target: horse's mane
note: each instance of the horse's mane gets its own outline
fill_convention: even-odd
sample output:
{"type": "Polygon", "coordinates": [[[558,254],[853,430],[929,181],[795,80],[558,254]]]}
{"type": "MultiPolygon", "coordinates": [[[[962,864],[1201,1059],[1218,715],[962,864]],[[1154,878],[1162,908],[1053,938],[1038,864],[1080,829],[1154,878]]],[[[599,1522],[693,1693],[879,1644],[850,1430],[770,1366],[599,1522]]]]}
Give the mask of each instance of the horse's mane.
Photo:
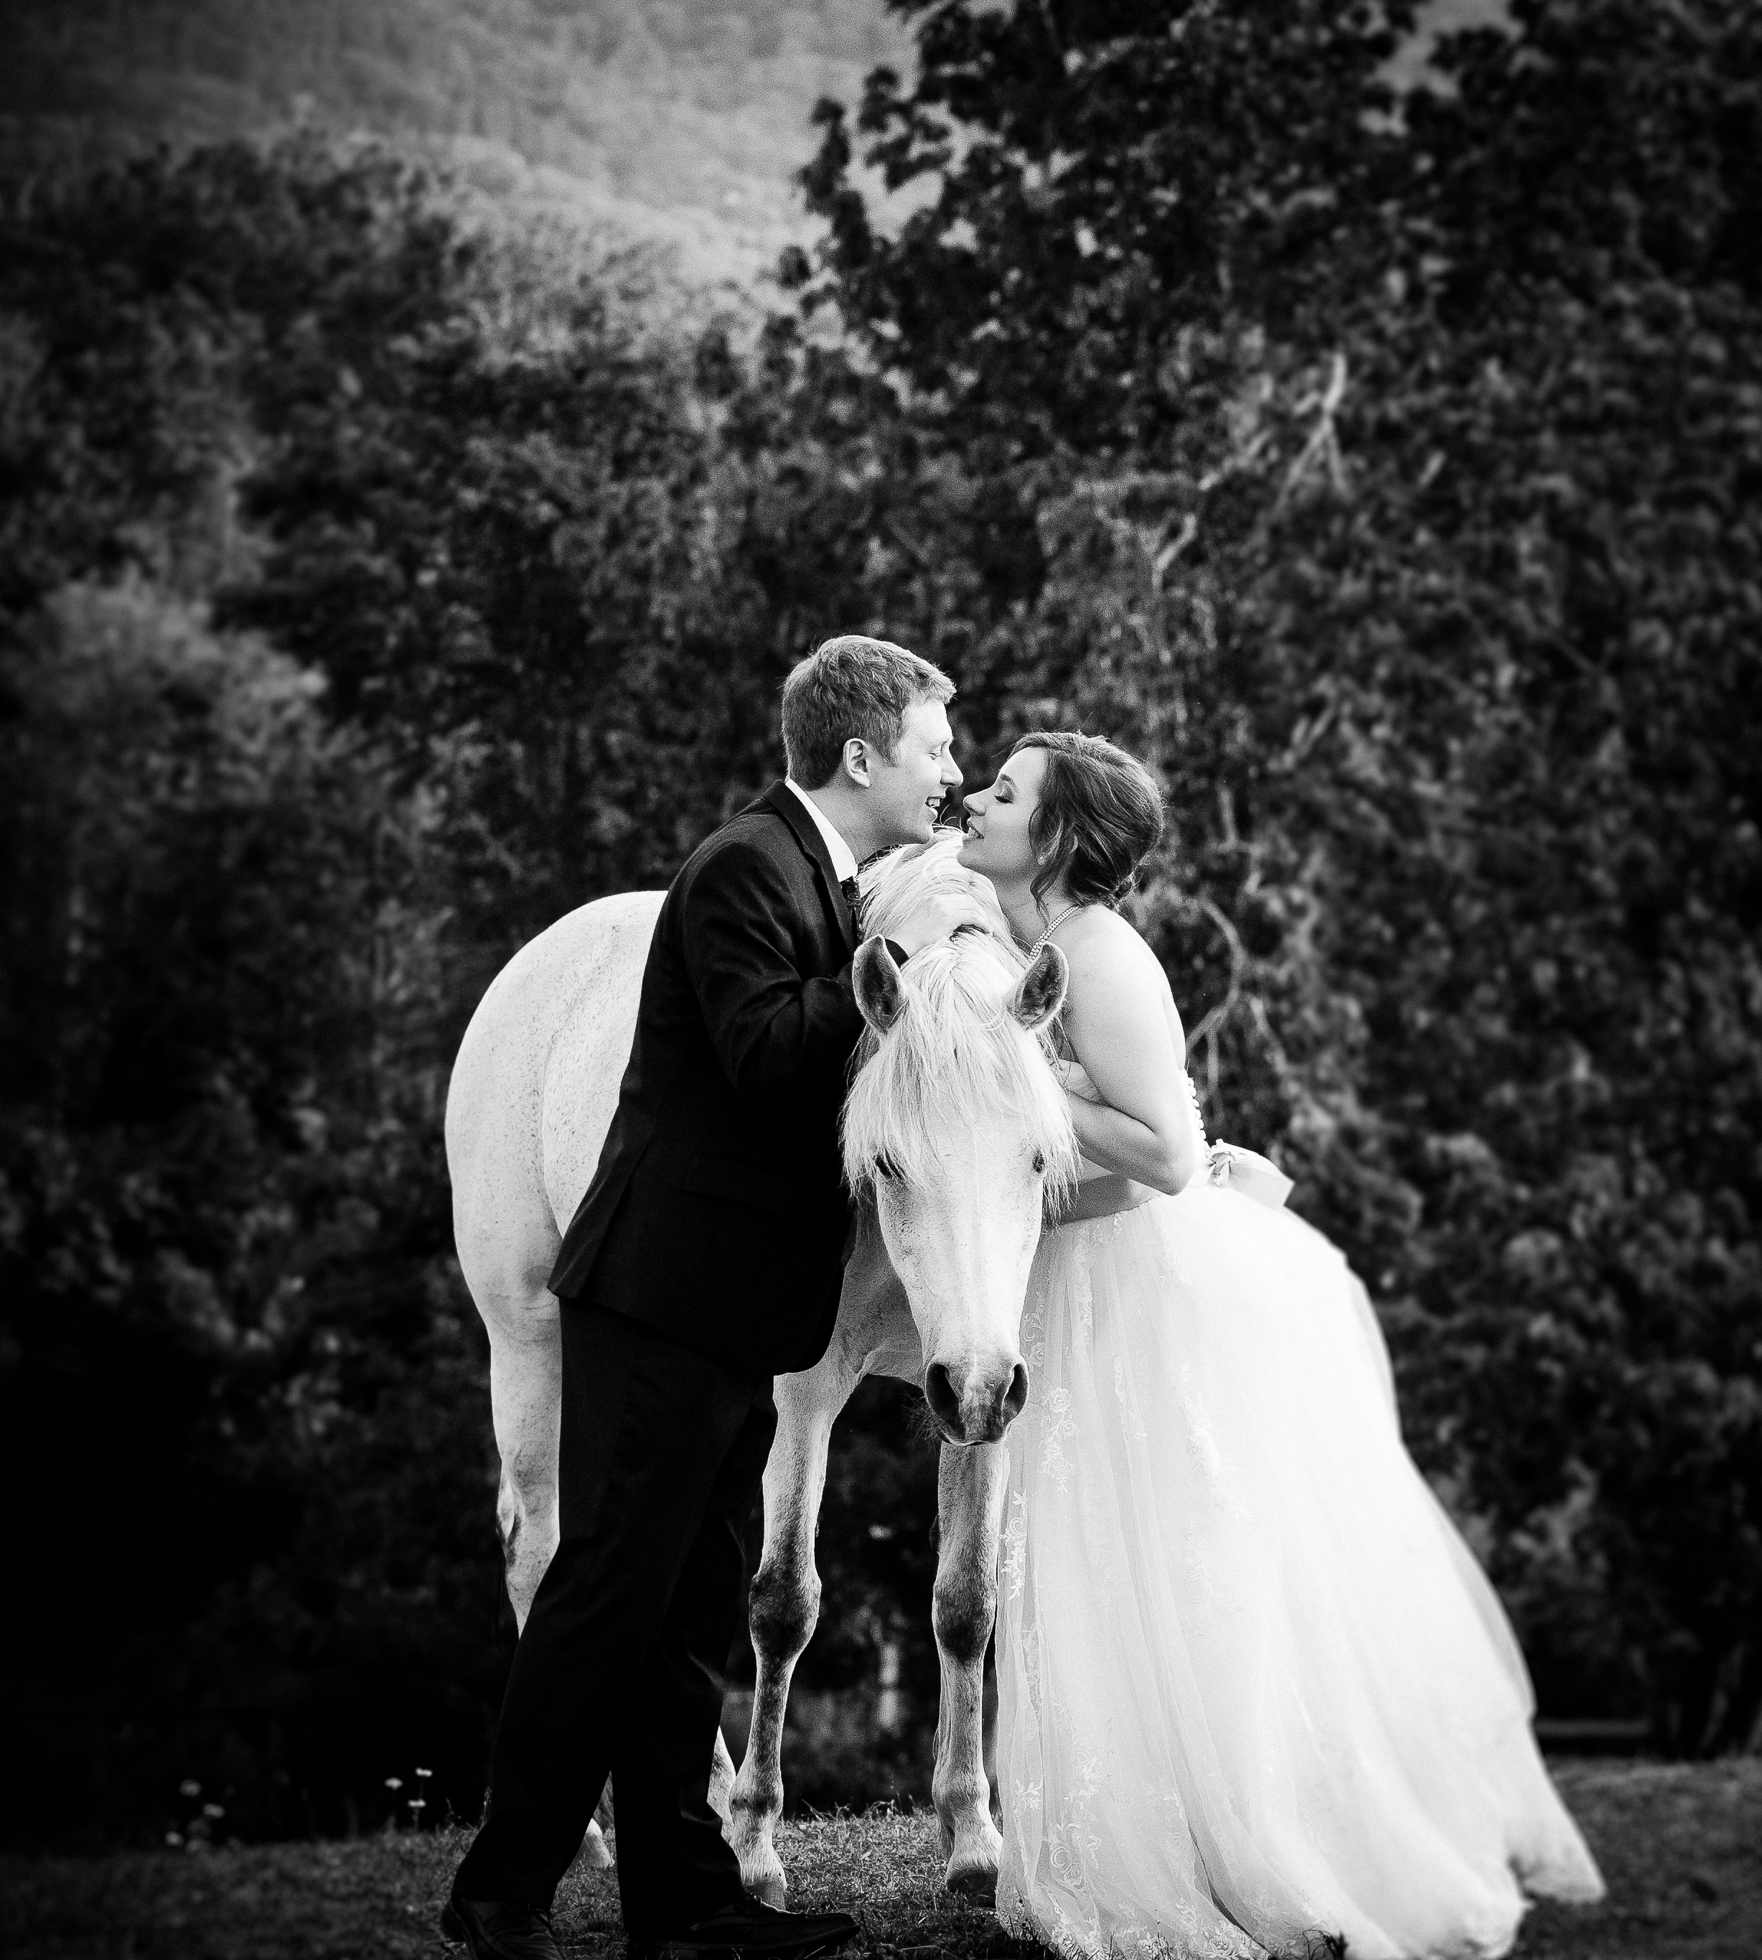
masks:
{"type": "Polygon", "coordinates": [[[1034,1145],[1044,1156],[1048,1195],[1054,1199],[1077,1180],[1078,1154],[1068,1111],[1051,1069],[1049,1043],[1027,1031],[1010,1012],[1010,1001],[1026,968],[989,881],[955,861],[961,838],[952,832],[927,844],[900,847],[863,873],[862,929],[866,935],[890,936],[932,897],[964,915],[951,936],[920,949],[901,974],[906,1009],[884,1036],[866,1032],[842,1120],[845,1175],[854,1191],[869,1185],[881,1164],[912,1182],[931,1182],[938,1174],[932,1150],[933,1117],[954,1114],[976,1127],[992,1116],[1026,1117],[1034,1145]]]}
{"type": "Polygon", "coordinates": [[[983,928],[1014,963],[1018,972],[1026,968],[990,881],[958,863],[957,854],[963,841],[960,832],[945,830],[929,843],[900,846],[871,861],[861,874],[862,908],[861,930],[864,934],[896,938],[898,927],[934,897],[964,913],[963,923],[983,928]]]}

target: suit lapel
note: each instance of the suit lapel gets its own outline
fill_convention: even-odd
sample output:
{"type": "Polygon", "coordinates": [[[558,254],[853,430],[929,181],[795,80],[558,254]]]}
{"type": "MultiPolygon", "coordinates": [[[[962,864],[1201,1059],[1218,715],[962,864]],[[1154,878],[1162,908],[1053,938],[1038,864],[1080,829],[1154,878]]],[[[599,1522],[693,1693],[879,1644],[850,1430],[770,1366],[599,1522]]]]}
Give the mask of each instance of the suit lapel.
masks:
{"type": "Polygon", "coordinates": [[[771,786],[752,808],[766,808],[782,818],[818,872],[826,901],[838,924],[847,948],[855,945],[855,924],[819,829],[799,799],[784,782],[780,781],[771,786]]]}

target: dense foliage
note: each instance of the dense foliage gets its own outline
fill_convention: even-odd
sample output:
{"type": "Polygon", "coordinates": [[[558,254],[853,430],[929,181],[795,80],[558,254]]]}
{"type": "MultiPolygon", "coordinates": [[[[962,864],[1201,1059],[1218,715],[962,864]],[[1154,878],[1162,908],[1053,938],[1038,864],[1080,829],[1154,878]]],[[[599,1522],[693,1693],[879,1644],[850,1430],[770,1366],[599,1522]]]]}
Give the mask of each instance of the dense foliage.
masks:
{"type": "MultiPolygon", "coordinates": [[[[11,1488],[32,1494],[31,1610],[10,1617],[1,1697],[28,1764],[8,1788],[11,1830],[165,1823],[180,1777],[230,1789],[228,1829],[332,1829],[386,1814],[385,1778],[420,1760],[456,1804],[475,1802],[499,1670],[484,1346],[450,1260],[438,1117],[451,1050],[484,982],[519,941],[596,892],[664,880],[693,840],[772,769],[776,682],[821,632],[860,623],[909,640],[957,676],[970,773],[1022,725],[1081,722],[1142,751],[1165,775],[1176,822],[1136,905],[1173,978],[1214,1129],[1277,1152],[1372,1285],[1397,1353],[1409,1439],[1506,1590],[1551,1714],[1647,1714],[1662,1745],[1688,1753],[1743,1743],[1762,1714],[1762,1111],[1756,633],[1762,624],[1758,25],[1736,7],[1519,4],[1516,29],[1445,43],[1449,87],[1397,96],[1386,82],[1404,11],[1323,3],[908,5],[922,52],[915,80],[877,72],[855,121],[828,105],[806,187],[824,243],[783,268],[801,303],[750,346],[699,326],[637,267],[549,239],[495,243],[387,154],[228,147],[9,197],[0,231],[0,944],[0,1431],[11,1488]],[[917,203],[902,229],[877,225],[854,173],[859,147],[917,203]]],[[[869,1692],[895,1662],[915,1721],[874,1748],[793,1766],[820,1801],[920,1774],[934,1465],[894,1397],[874,1396],[835,1458],[821,1543],[827,1607],[801,1686],[869,1692]]]]}

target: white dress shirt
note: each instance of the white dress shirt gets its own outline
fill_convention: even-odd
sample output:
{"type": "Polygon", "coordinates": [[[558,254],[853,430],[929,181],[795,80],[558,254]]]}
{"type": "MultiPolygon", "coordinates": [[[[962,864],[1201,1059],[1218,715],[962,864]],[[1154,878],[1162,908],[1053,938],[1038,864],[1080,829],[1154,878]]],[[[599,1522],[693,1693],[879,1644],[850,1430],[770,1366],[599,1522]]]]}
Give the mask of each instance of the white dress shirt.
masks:
{"type": "Polygon", "coordinates": [[[857,876],[858,864],[851,847],[804,790],[791,779],[785,778],[786,786],[793,792],[810,814],[829,851],[834,878],[841,883],[857,876]]]}

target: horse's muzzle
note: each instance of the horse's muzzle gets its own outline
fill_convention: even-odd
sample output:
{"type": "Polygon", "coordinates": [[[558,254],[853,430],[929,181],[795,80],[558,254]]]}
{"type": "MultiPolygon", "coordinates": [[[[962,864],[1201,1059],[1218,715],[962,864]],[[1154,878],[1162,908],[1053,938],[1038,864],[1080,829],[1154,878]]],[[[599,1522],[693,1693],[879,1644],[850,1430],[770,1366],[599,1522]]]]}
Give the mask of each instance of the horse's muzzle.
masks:
{"type": "Polygon", "coordinates": [[[1018,1360],[1001,1380],[988,1383],[973,1380],[972,1375],[958,1385],[947,1367],[937,1360],[930,1363],[925,1372],[923,1389],[929,1408],[947,1442],[968,1447],[1000,1440],[1008,1427],[1025,1406],[1029,1395],[1029,1377],[1025,1365],[1018,1360]]]}

